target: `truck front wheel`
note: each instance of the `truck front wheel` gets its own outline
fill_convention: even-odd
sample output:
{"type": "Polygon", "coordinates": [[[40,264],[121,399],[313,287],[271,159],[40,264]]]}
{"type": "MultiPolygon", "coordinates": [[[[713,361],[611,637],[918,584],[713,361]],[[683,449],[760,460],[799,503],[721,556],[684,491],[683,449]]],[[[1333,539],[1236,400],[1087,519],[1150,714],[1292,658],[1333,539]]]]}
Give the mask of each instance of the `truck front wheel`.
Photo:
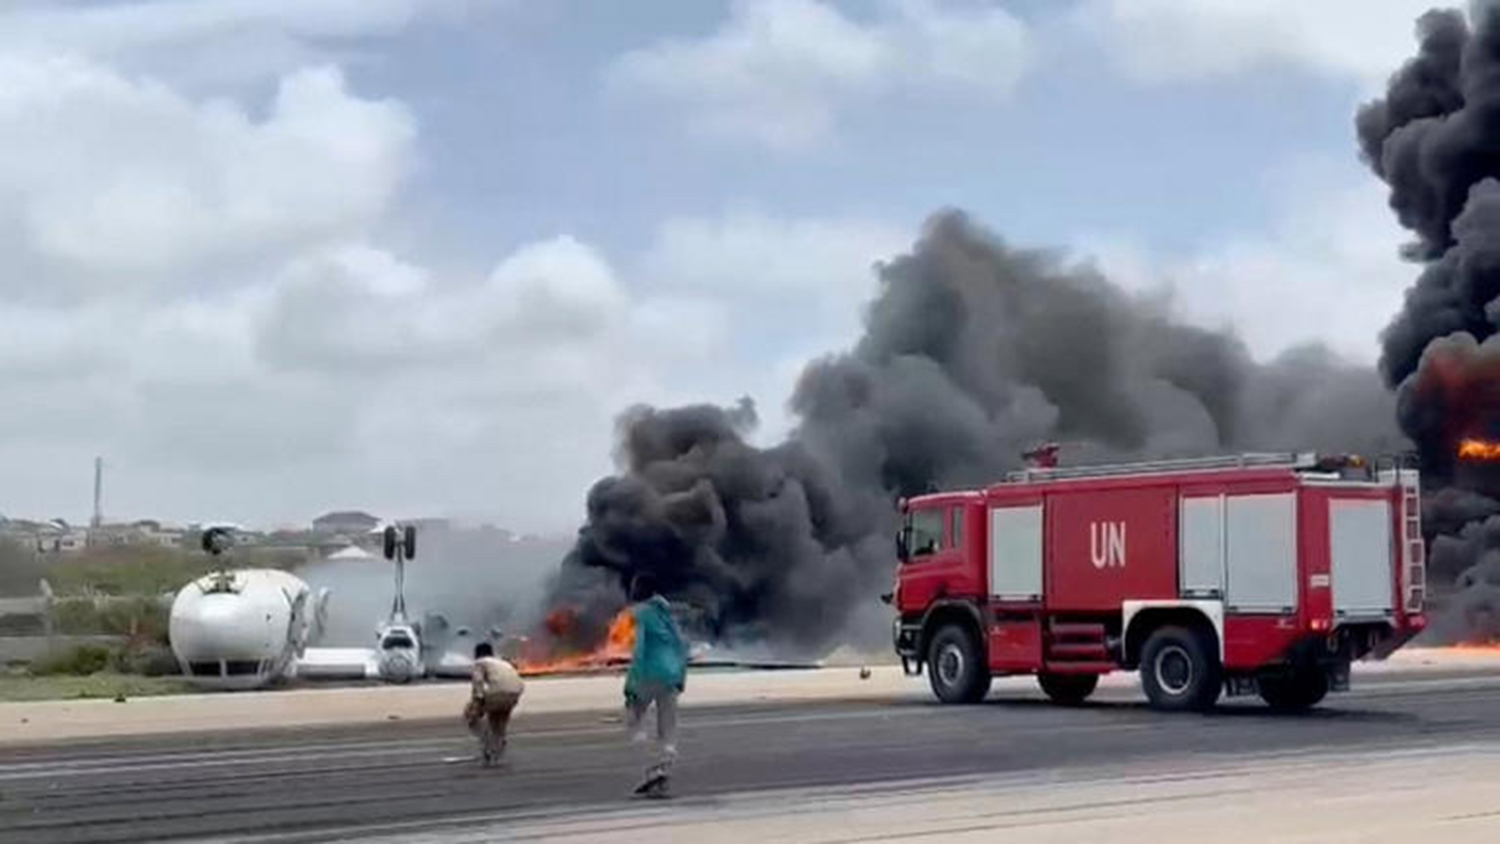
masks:
{"type": "Polygon", "coordinates": [[[1302,668],[1289,674],[1262,677],[1259,682],[1261,697],[1272,709],[1284,712],[1298,712],[1308,710],[1322,701],[1329,691],[1328,674],[1319,667],[1302,668]]]}
{"type": "Polygon", "coordinates": [[[1037,676],[1039,685],[1048,698],[1056,703],[1064,705],[1077,705],[1086,700],[1096,690],[1099,680],[1099,674],[1058,674],[1044,673],[1037,676]]]}
{"type": "Polygon", "coordinates": [[[1164,627],[1151,634],[1143,648],[1140,669],[1142,686],[1152,706],[1159,709],[1173,711],[1206,710],[1216,703],[1222,688],[1222,667],[1205,636],[1191,629],[1180,627],[1164,627]]]}
{"type": "Polygon", "coordinates": [[[928,653],[927,668],[930,684],[935,695],[944,703],[975,703],[983,700],[988,693],[992,679],[974,636],[962,626],[950,624],[939,629],[930,642],[928,653]]]}

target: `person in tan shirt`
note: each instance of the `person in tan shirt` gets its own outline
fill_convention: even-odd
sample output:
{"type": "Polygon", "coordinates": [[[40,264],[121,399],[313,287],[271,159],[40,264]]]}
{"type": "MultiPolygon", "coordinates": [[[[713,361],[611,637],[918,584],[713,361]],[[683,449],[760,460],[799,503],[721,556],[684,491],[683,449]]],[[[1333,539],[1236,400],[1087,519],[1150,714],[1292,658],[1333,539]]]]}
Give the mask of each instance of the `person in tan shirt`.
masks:
{"type": "Polygon", "coordinates": [[[471,729],[479,738],[484,765],[491,766],[498,762],[506,749],[508,725],[512,714],[524,691],[524,683],[516,669],[508,662],[495,656],[491,645],[485,641],[475,646],[471,698],[464,712],[471,729]]]}

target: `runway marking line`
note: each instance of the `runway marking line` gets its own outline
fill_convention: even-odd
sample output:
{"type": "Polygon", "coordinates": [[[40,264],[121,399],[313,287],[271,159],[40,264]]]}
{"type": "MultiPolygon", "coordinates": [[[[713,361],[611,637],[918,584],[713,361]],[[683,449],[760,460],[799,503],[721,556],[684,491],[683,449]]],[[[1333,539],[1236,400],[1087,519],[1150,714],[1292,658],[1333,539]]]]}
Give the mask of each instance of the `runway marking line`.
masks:
{"type": "MultiPolygon", "coordinates": [[[[1350,754],[1319,748],[1248,755],[1225,755],[1210,760],[1207,769],[1122,775],[1140,765],[1117,765],[1102,771],[1097,765],[1057,770],[1042,778],[1027,772],[999,775],[974,775],[819,786],[779,786],[775,788],[679,799],[679,808],[733,808],[739,821],[769,814],[782,815],[829,811],[830,804],[845,803],[852,809],[863,803],[888,800],[893,791],[908,799],[925,794],[990,789],[1032,794],[1060,786],[1116,785],[1125,786],[1187,781],[1218,780],[1285,771],[1287,762],[1295,769],[1315,770],[1327,764],[1328,755],[1342,755],[1341,764],[1357,766],[1363,762],[1429,758],[1445,762],[1462,755],[1492,756],[1498,747],[1493,743],[1469,743],[1439,747],[1376,749],[1350,754]],[[792,805],[794,798],[807,808],[792,805]]],[[[554,807],[465,814],[448,818],[363,824],[312,833],[295,832],[274,836],[214,838],[218,844],[248,841],[278,841],[325,840],[329,835],[366,840],[425,830],[441,837],[432,840],[452,841],[464,826],[585,822],[595,828],[589,834],[647,826],[674,825],[678,816],[663,809],[623,807],[612,803],[573,807],[554,807]],[[599,829],[598,825],[634,820],[643,823],[599,829]]],[[[1182,801],[1255,791],[1250,787],[1239,789],[1217,788],[1204,792],[1153,799],[1182,801]]],[[[977,815],[981,817],[1060,811],[1064,807],[1052,806],[977,815]]],[[[1153,764],[1167,770],[1186,759],[1202,761],[1202,756],[1155,760],[1153,764]]],[[[512,839],[567,836],[554,828],[534,834],[506,836],[512,839]]],[[[976,830],[1030,826],[1035,824],[979,825],[976,830]]],[[[481,833],[473,840],[488,841],[492,833],[481,833]]],[[[965,831],[946,827],[943,834],[965,831]]]]}

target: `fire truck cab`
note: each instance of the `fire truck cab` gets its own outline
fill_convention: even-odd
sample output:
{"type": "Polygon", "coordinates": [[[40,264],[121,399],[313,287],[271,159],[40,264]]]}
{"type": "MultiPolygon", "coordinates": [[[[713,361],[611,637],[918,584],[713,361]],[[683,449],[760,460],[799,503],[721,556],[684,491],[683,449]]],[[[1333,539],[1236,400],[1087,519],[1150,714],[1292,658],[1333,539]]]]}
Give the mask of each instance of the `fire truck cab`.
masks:
{"type": "Polygon", "coordinates": [[[1424,550],[1420,530],[1418,472],[1395,458],[1372,465],[1357,457],[1321,457],[1310,454],[1247,454],[1234,456],[1099,466],[1059,467],[1049,460],[986,489],[935,493],[902,501],[896,586],[888,601],[896,607],[895,647],[911,676],[926,670],[932,690],[944,703],[975,702],[987,696],[993,676],[1033,674],[1052,701],[1068,704],[1084,701],[1107,672],[1138,670],[1149,703],[1166,711],[1212,708],[1223,694],[1258,694],[1272,707],[1295,710],[1315,706],[1330,691],[1347,689],[1351,661],[1385,657],[1424,628],[1424,550]]]}

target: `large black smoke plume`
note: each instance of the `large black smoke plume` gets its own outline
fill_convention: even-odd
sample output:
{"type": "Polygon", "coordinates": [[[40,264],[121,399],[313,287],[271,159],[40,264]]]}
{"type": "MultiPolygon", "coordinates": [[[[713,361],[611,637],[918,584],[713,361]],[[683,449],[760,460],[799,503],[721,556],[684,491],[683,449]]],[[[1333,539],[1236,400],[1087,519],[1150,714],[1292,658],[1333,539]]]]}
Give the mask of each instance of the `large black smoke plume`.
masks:
{"type": "Polygon", "coordinates": [[[1044,438],[1065,441],[1074,460],[1152,455],[1179,456],[1242,449],[1396,450],[1404,446],[1393,422],[1393,401],[1373,371],[1346,365],[1318,347],[1293,350],[1267,365],[1257,364],[1233,335],[1189,326],[1173,319],[1168,301],[1130,295],[1087,266],[1070,266],[1055,253],[1012,249],[956,211],[936,214],[910,252],[875,267],[880,288],[865,312],[865,332],[853,349],[809,364],[790,401],[799,423],[787,441],[766,449],[748,443],[755,416],[753,406],[630,410],[620,421],[619,473],[597,483],[587,497],[587,521],[553,585],[551,605],[564,609],[569,623],[553,629],[583,645],[596,641],[624,600],[622,586],[636,572],[651,572],[670,594],[700,610],[705,633],[724,643],[760,645],[782,653],[818,651],[838,641],[879,640],[886,630],[877,598],[889,585],[893,570],[894,498],[935,488],[990,483],[1018,464],[1023,449],[1044,438]]]}
{"type": "Polygon", "coordinates": [[[1422,266],[1403,308],[1383,334],[1382,375],[1397,392],[1400,426],[1421,450],[1425,481],[1434,492],[1425,502],[1427,528],[1443,535],[1432,543],[1433,572],[1466,590],[1460,602],[1487,606],[1492,602],[1495,546],[1488,537],[1500,536],[1500,522],[1479,523],[1500,511],[1500,466],[1472,465],[1459,458],[1459,444],[1466,439],[1500,440],[1500,261],[1500,3],[1475,2],[1467,15],[1459,10],[1431,11],[1418,21],[1419,53],[1391,78],[1386,96],[1361,108],[1355,123],[1366,162],[1390,186],[1390,204],[1401,223],[1417,235],[1406,254],[1422,266]]]}

